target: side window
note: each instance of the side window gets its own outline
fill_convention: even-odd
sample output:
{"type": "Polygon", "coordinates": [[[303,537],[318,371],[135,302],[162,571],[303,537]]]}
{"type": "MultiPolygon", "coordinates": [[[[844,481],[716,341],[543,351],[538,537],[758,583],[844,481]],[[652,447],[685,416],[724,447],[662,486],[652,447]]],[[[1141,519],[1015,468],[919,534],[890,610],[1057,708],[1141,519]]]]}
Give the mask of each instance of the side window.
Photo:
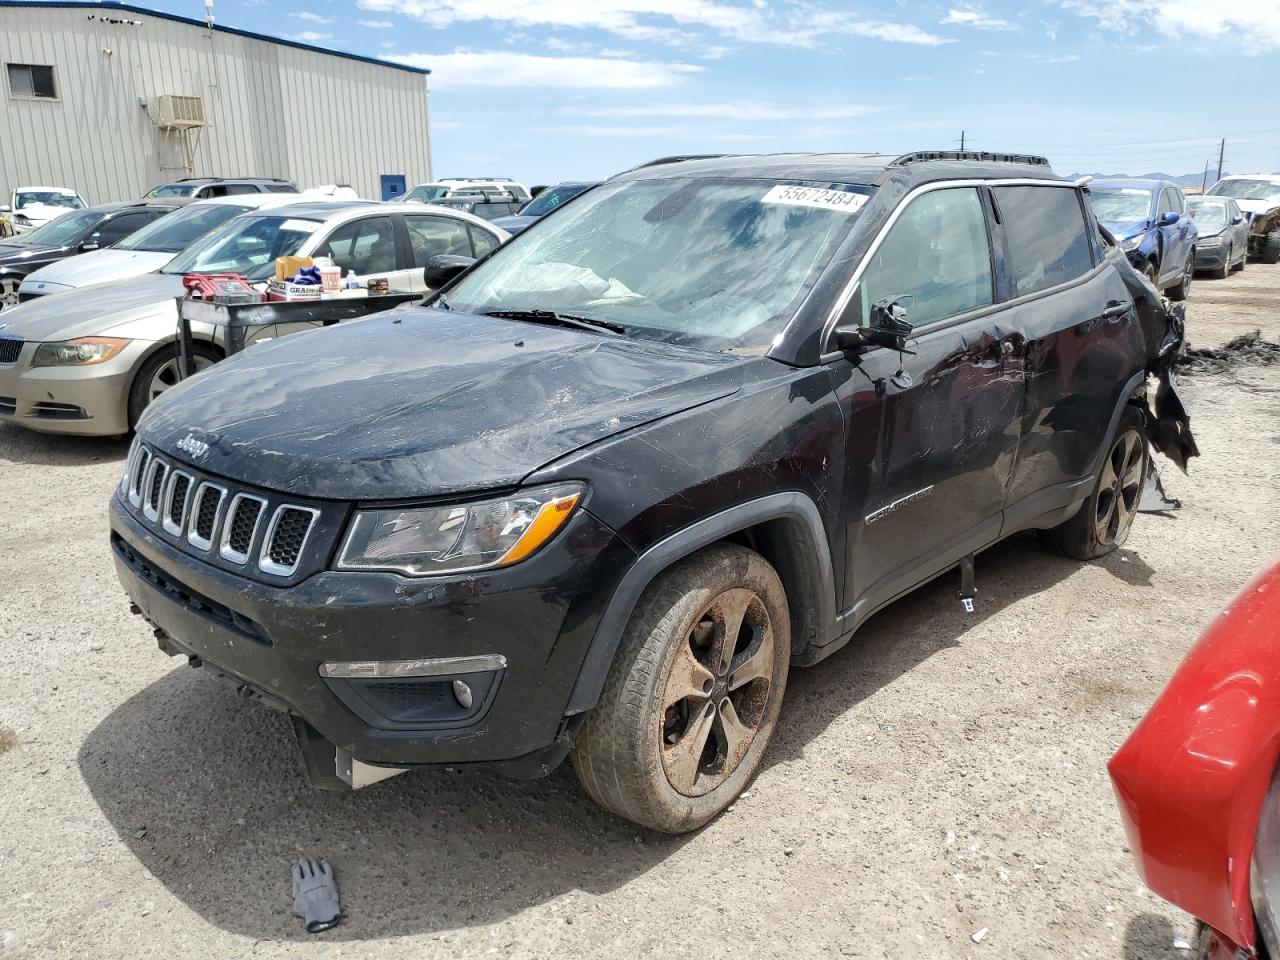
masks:
{"type": "Polygon", "coordinates": [[[112,246],[154,219],[154,214],[141,212],[120,215],[102,224],[93,237],[102,247],[112,246]]]}
{"type": "Polygon", "coordinates": [[[1179,212],[1176,200],[1172,191],[1170,188],[1164,188],[1162,192],[1161,201],[1159,209],[1159,213],[1174,212],[1179,212]]]}
{"type": "Polygon", "coordinates": [[[930,191],[910,202],[884,238],[864,272],[858,287],[862,322],[869,323],[871,308],[879,300],[904,298],[908,321],[917,327],[994,303],[989,241],[983,212],[977,192],[970,187],[930,191]]]}
{"type": "Polygon", "coordinates": [[[499,246],[498,240],[486,231],[471,224],[469,230],[474,250],[474,256],[478,259],[487,255],[499,246]]]}
{"type": "Polygon", "coordinates": [[[359,275],[387,273],[397,270],[396,254],[392,222],[390,218],[384,216],[357,220],[337,228],[328,239],[317,248],[314,255],[331,257],[343,270],[353,270],[359,275]]]}
{"type": "Polygon", "coordinates": [[[207,186],[201,189],[197,196],[200,199],[206,199],[226,196],[228,191],[227,185],[221,184],[207,186]]]}
{"type": "Polygon", "coordinates": [[[1091,203],[1086,201],[1081,204],[1085,212],[1087,233],[1093,253],[1093,261],[1095,265],[1100,263],[1105,259],[1107,251],[1107,245],[1101,234],[1096,216],[1091,203]]]}
{"type": "Polygon", "coordinates": [[[1068,186],[1020,186],[993,188],[1006,233],[1007,248],[1017,296],[1025,296],[1080,277],[1092,269],[1092,260],[1082,207],[1077,190],[1068,186]]]}
{"type": "Polygon", "coordinates": [[[430,258],[439,255],[473,256],[466,225],[460,221],[444,217],[416,215],[405,216],[405,221],[414,255],[414,264],[418,267],[424,267],[430,258]]]}
{"type": "Polygon", "coordinates": [[[251,184],[237,183],[235,184],[229,184],[225,186],[226,195],[233,195],[254,194],[260,192],[257,187],[251,184]]]}

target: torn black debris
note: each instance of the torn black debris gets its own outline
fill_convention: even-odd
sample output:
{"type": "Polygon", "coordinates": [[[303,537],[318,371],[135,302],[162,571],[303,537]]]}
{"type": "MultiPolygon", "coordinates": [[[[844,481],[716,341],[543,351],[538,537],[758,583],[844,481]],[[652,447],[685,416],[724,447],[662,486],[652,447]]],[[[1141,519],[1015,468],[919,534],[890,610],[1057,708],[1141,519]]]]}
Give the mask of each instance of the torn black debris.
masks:
{"type": "Polygon", "coordinates": [[[1242,365],[1268,365],[1280,363],[1280,344],[1263,338],[1259,329],[1232,339],[1221,348],[1195,348],[1188,346],[1175,365],[1178,372],[1190,375],[1214,374],[1221,373],[1242,365]]]}

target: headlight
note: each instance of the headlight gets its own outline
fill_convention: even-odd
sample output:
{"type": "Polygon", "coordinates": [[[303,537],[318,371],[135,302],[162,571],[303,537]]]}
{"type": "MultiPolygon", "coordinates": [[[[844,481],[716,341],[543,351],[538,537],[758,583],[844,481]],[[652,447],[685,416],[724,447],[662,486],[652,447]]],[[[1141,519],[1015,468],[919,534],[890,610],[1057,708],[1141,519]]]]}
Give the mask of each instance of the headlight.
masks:
{"type": "Polygon", "coordinates": [[[1139,236],[1120,241],[1120,246],[1123,251],[1131,251],[1136,249],[1140,246],[1142,238],[1139,236]]]}
{"type": "Polygon", "coordinates": [[[128,339],[102,337],[88,337],[68,341],[43,343],[37,348],[33,361],[33,366],[44,366],[91,365],[104,362],[117,354],[129,343],[128,339]]]}
{"type": "Polygon", "coordinates": [[[564,483],[515,493],[504,498],[447,506],[360,511],[353,520],[337,564],[340,569],[393,571],[419,577],[508,566],[528,557],[546,543],[564,525],[582,499],[584,488],[580,483],[564,483]]]}
{"type": "Polygon", "coordinates": [[[1196,242],[1202,247],[1214,247],[1220,245],[1222,241],[1222,237],[1219,235],[1214,235],[1210,236],[1200,236],[1196,242]]]}
{"type": "Polygon", "coordinates": [[[19,214],[15,214],[13,218],[14,225],[25,226],[30,226],[30,221],[27,216],[19,214]]]}

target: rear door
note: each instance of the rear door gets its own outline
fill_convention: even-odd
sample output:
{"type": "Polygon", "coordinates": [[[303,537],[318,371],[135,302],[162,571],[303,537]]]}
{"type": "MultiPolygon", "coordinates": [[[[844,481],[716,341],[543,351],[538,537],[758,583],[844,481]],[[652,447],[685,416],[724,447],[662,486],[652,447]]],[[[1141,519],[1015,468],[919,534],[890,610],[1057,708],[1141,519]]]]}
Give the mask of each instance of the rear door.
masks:
{"type": "Polygon", "coordinates": [[[1157,217],[1158,229],[1161,235],[1161,249],[1160,282],[1164,285],[1178,279],[1182,273],[1183,266],[1189,253],[1189,243],[1187,239],[1189,227],[1179,207],[1178,199],[1171,188],[1165,187],[1161,192],[1157,217]],[[1164,225],[1159,222],[1168,213],[1179,214],[1179,222],[1171,225],[1164,225]]]}
{"type": "Polygon", "coordinates": [[[363,281],[386,278],[391,292],[413,290],[413,270],[407,256],[402,257],[391,215],[379,215],[355,219],[335,227],[329,235],[317,244],[312,256],[330,257],[342,269],[344,278],[348,272],[353,272],[363,281]]]}
{"type": "Polygon", "coordinates": [[[1017,455],[1006,503],[1004,534],[1052,519],[1051,512],[1064,509],[1087,494],[1099,454],[1121,395],[1145,349],[1132,302],[1111,260],[1124,255],[1102,243],[1080,191],[1069,184],[1047,183],[1034,185],[996,186],[992,191],[1000,224],[997,233],[1007,267],[1004,295],[1009,298],[1008,324],[1025,338],[1026,397],[1017,455]]]}
{"type": "Polygon", "coordinates": [[[426,293],[429,289],[423,279],[423,269],[432,257],[442,255],[478,257],[467,222],[458,219],[441,215],[412,214],[403,216],[412,255],[413,269],[409,281],[409,290],[426,293]]]}
{"type": "Polygon", "coordinates": [[[844,323],[867,322],[874,302],[897,298],[915,327],[906,354],[885,347],[866,350],[849,369],[838,363],[832,370],[846,415],[847,505],[846,630],[878,607],[998,538],[1008,479],[1015,460],[1023,398],[1022,343],[997,300],[987,205],[979,189],[968,186],[927,190],[906,203],[869,254],[844,323]]]}

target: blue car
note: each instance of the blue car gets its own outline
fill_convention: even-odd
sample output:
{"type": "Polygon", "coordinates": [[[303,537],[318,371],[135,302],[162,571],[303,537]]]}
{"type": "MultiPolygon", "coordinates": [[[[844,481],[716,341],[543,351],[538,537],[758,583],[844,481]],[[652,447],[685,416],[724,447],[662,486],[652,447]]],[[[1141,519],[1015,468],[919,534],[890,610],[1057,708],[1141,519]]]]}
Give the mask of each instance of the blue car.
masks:
{"type": "Polygon", "coordinates": [[[492,222],[514,236],[522,232],[547,214],[569,200],[599,184],[595,182],[565,182],[547,188],[525,204],[515,215],[499,218],[492,222]]]}
{"type": "Polygon", "coordinates": [[[1181,190],[1170,181],[1146,179],[1099,179],[1088,182],[1091,205],[1096,218],[1115,238],[1134,266],[1145,274],[1155,286],[1174,300],[1185,300],[1188,294],[1194,272],[1198,232],[1181,190]]]}

